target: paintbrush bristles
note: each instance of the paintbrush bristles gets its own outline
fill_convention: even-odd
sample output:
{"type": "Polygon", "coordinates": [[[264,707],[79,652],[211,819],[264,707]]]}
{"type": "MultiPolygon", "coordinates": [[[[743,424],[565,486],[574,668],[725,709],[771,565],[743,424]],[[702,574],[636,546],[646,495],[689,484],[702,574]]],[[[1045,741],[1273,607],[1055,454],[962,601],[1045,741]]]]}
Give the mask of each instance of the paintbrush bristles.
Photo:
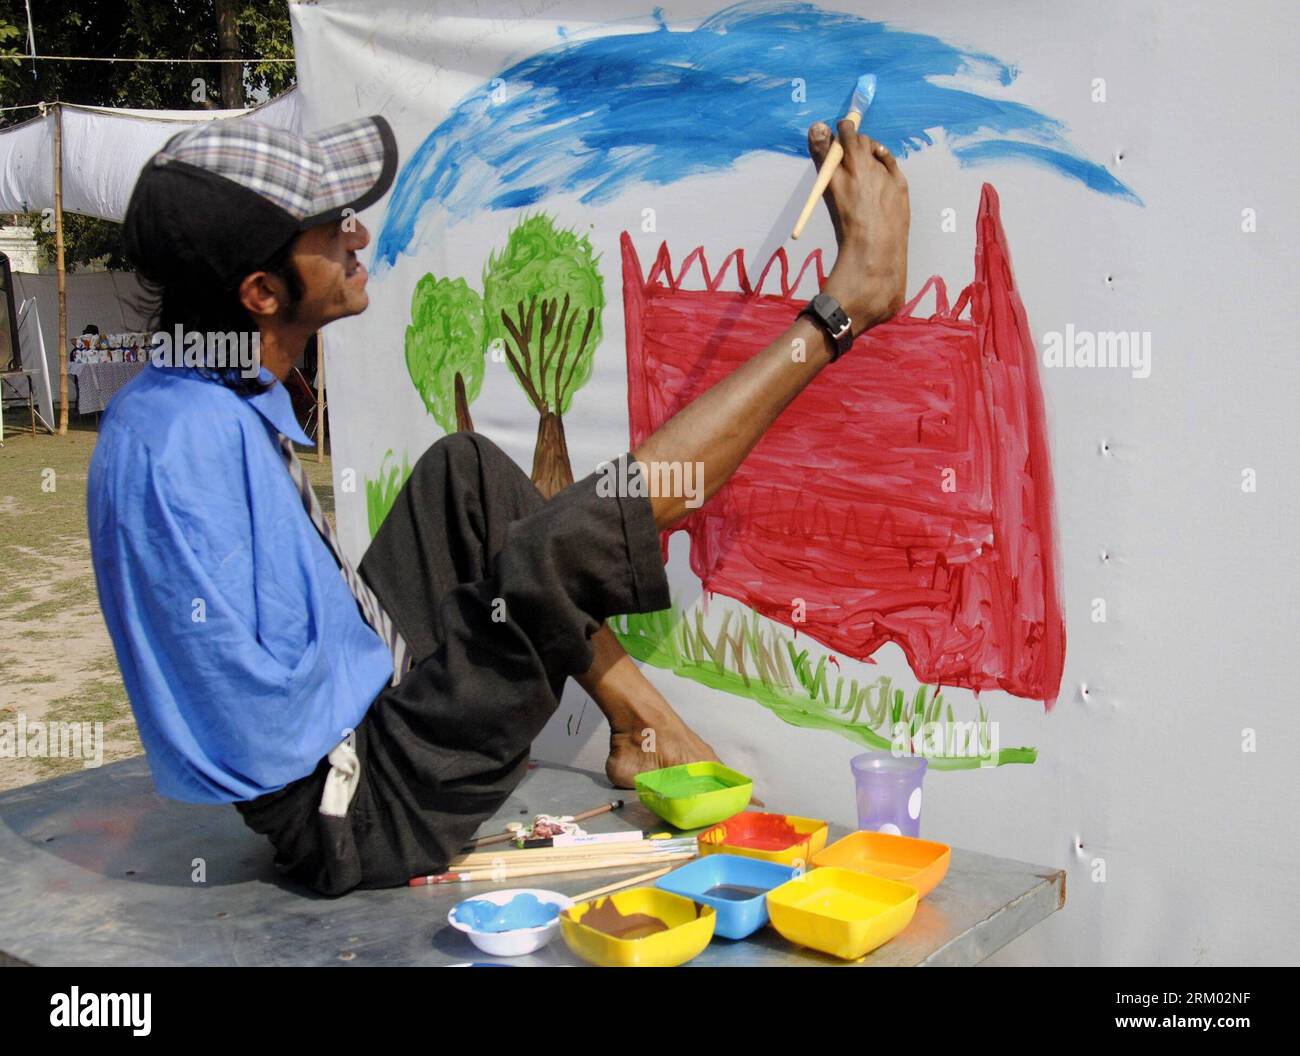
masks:
{"type": "Polygon", "coordinates": [[[876,89],[876,78],[874,74],[866,74],[859,78],[855,88],[850,108],[850,113],[856,112],[860,116],[864,114],[872,103],[876,89]]]}

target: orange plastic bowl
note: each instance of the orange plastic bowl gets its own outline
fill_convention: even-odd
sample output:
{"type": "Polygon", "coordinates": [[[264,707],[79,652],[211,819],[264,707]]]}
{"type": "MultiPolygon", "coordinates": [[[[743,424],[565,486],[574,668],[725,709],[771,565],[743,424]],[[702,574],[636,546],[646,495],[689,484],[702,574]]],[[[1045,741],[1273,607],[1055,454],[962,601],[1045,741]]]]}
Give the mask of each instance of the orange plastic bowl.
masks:
{"type": "Polygon", "coordinates": [[[813,867],[836,867],[907,884],[917,889],[920,897],[924,897],[940,883],[949,868],[952,850],[948,845],[912,837],[873,831],[856,831],[818,852],[812,858],[813,867]]]}

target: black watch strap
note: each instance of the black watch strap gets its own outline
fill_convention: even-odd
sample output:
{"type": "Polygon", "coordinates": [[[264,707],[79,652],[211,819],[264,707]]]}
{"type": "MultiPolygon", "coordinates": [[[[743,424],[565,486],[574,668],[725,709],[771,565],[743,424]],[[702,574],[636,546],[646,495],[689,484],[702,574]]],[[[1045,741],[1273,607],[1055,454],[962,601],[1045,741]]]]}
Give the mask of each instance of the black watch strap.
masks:
{"type": "Polygon", "coordinates": [[[835,350],[832,356],[832,363],[850,348],[853,342],[853,337],[851,321],[837,300],[829,294],[819,292],[799,314],[808,315],[820,324],[830,336],[835,350]]]}

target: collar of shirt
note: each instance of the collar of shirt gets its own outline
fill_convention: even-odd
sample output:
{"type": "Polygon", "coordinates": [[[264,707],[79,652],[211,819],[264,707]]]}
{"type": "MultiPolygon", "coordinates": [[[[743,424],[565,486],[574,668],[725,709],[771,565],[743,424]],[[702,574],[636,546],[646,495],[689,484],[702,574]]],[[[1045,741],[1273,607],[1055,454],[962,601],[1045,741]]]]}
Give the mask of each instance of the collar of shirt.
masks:
{"type": "Polygon", "coordinates": [[[271,386],[264,391],[248,398],[248,403],[277,431],[296,443],[309,447],[314,447],[314,442],[303,432],[296,418],[288,391],[284,384],[280,383],[270,371],[262,367],[259,376],[259,381],[271,386]]]}

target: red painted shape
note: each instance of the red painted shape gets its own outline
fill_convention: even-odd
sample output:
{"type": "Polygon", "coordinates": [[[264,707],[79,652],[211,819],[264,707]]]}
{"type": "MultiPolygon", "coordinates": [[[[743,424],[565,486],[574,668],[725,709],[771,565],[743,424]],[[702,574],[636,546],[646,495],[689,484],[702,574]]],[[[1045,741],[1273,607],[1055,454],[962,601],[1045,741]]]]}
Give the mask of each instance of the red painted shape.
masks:
{"type": "MultiPolygon", "coordinates": [[[[1065,649],[1050,463],[1035,348],[1014,280],[995,189],[985,184],[978,213],[974,278],[950,309],[944,280],[932,276],[896,319],[862,336],[851,353],[822,373],[781,416],[725,487],[682,525],[691,538],[690,562],[706,590],[732,597],[838,651],[865,661],[886,641],[898,642],[919,680],[977,690],[997,688],[1053,706],[1059,690],[1065,649]],[[936,312],[923,319],[914,310],[929,289],[935,293],[936,312]],[[805,601],[806,623],[791,623],[795,598],[805,601]]],[[[646,278],[627,232],[621,236],[632,443],[634,447],[681,407],[783,333],[806,300],[794,297],[785,250],[778,250],[752,288],[738,249],[713,276],[701,249],[694,250],[676,275],[665,243],[646,278]],[[686,289],[682,279],[698,260],[705,289],[686,289]],[[761,292],[774,263],[780,266],[780,295],[761,292]],[[720,288],[734,260],[737,290],[720,288]]],[[[814,265],[819,284],[824,276],[820,251],[812,252],[798,274],[814,265]]]]}

